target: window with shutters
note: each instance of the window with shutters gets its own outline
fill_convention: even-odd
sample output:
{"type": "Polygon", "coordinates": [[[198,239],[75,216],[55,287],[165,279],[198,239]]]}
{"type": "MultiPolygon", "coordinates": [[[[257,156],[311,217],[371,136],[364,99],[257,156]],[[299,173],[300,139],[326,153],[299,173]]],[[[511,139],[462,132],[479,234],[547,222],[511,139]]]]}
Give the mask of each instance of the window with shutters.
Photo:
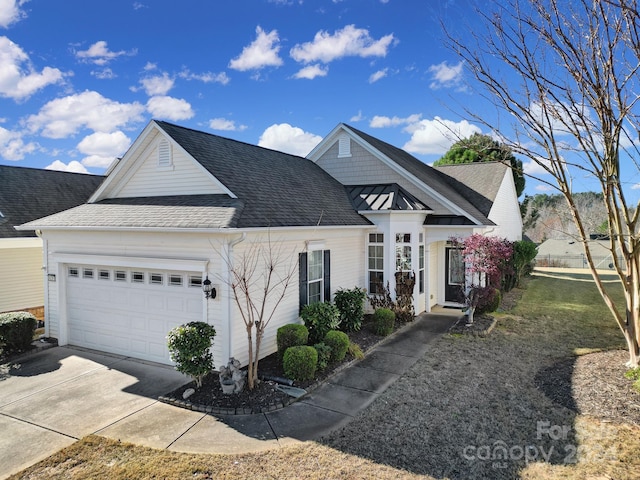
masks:
{"type": "Polygon", "coordinates": [[[165,139],[161,139],[158,145],[158,167],[171,167],[172,165],[171,144],[165,139]]]}

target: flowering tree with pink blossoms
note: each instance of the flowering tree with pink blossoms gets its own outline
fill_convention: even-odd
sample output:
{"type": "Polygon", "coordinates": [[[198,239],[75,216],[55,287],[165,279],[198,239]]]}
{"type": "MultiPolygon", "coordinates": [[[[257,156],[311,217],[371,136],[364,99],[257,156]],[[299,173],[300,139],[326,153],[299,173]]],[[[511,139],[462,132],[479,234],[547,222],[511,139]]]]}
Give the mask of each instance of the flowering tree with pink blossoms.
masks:
{"type": "Polygon", "coordinates": [[[473,322],[473,315],[478,306],[487,295],[493,294],[495,290],[500,288],[503,275],[509,271],[510,267],[509,263],[513,254],[513,244],[504,238],[490,237],[479,234],[474,234],[463,239],[457,238],[451,238],[451,242],[460,249],[463,263],[465,281],[463,292],[469,324],[473,322]]]}

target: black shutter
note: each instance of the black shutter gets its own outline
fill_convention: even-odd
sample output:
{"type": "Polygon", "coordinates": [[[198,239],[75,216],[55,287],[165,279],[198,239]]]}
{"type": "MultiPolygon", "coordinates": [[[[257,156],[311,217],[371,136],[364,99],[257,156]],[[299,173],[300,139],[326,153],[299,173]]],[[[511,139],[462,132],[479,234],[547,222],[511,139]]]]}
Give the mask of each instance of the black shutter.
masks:
{"type": "Polygon", "coordinates": [[[299,254],[299,307],[300,311],[308,302],[308,288],[307,284],[308,280],[308,275],[307,268],[308,270],[307,253],[305,252],[299,254]]]}
{"type": "Polygon", "coordinates": [[[324,300],[327,302],[331,301],[331,297],[330,274],[330,250],[323,250],[323,264],[324,276],[323,280],[324,286],[324,300]]]}

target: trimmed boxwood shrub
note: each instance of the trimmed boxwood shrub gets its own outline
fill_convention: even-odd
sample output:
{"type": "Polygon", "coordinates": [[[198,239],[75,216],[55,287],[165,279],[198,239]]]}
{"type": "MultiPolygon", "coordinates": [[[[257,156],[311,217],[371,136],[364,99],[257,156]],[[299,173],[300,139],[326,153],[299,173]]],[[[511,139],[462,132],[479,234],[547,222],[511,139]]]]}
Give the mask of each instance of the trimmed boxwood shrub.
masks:
{"type": "Polygon", "coordinates": [[[37,319],[31,314],[27,312],[9,312],[0,314],[0,347],[7,352],[20,352],[28,350],[33,340],[34,335],[37,323],[37,319]]]}
{"type": "Polygon", "coordinates": [[[392,310],[385,308],[380,308],[375,311],[374,316],[374,329],[376,334],[382,336],[386,336],[392,333],[394,328],[395,320],[395,314],[392,310]]]}
{"type": "Polygon", "coordinates": [[[176,370],[192,377],[195,381],[198,388],[202,386],[202,381],[207,374],[214,369],[213,356],[210,350],[216,332],[213,326],[204,322],[198,322],[190,322],[174,328],[167,334],[167,343],[171,360],[176,363],[176,370]]]}
{"type": "Polygon", "coordinates": [[[284,354],[283,359],[283,369],[286,376],[294,380],[303,381],[312,380],[316,372],[318,360],[318,352],[313,346],[294,346],[287,349],[284,354]]]}
{"type": "Polygon", "coordinates": [[[340,323],[340,313],[337,307],[333,304],[329,302],[317,302],[311,304],[305,305],[302,310],[300,315],[309,332],[309,344],[321,343],[328,331],[337,329],[340,323]]]}
{"type": "Polygon", "coordinates": [[[500,290],[495,288],[487,288],[482,297],[476,309],[476,313],[481,314],[495,312],[499,307],[501,303],[502,298],[502,294],[500,290]]]}
{"type": "Polygon", "coordinates": [[[304,325],[298,324],[287,324],[278,328],[276,342],[277,340],[277,350],[279,359],[282,360],[285,352],[287,348],[294,346],[306,345],[308,341],[309,335],[308,329],[304,325]]]}
{"type": "Polygon", "coordinates": [[[351,289],[342,289],[337,291],[334,297],[334,301],[340,313],[341,322],[340,327],[342,331],[358,331],[361,327],[364,315],[364,307],[366,296],[366,290],[358,287],[351,289]]]}
{"type": "Polygon", "coordinates": [[[342,331],[331,330],[325,335],[324,343],[331,348],[331,355],[330,362],[340,362],[345,358],[350,342],[348,335],[342,331]]]}

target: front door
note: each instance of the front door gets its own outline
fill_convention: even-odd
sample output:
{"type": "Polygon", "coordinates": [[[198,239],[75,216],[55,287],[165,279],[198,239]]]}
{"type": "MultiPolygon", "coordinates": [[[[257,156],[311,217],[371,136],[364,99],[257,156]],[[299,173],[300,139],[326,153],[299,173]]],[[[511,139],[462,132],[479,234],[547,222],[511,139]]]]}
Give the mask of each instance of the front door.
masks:
{"type": "Polygon", "coordinates": [[[460,249],[456,248],[448,247],[445,250],[445,302],[459,303],[463,303],[464,269],[464,265],[462,255],[460,249]]]}

